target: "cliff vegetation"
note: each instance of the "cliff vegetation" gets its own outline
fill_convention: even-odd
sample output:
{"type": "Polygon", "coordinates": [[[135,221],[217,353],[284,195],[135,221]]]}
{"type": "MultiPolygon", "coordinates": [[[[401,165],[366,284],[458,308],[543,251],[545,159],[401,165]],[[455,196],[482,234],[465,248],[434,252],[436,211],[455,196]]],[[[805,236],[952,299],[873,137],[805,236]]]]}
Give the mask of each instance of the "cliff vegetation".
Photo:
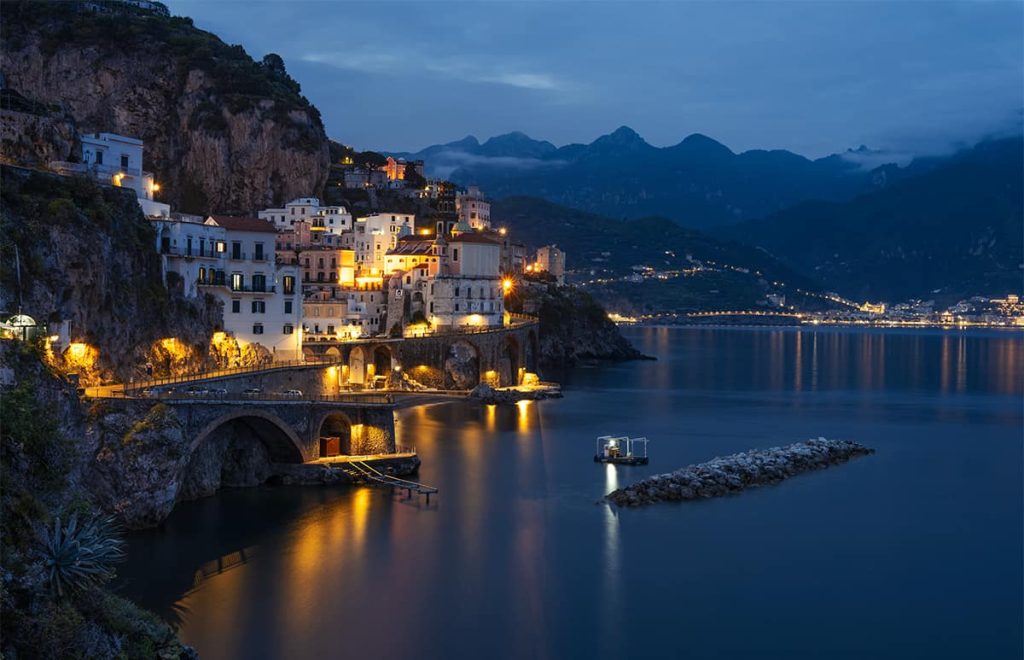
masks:
{"type": "MultiPolygon", "coordinates": [[[[8,86],[36,104],[65,108],[82,132],[113,132],[143,139],[146,146],[146,169],[153,171],[161,187],[160,197],[177,209],[195,213],[235,210],[249,211],[320,192],[327,177],[329,162],[328,142],[318,110],[301,93],[300,85],[287,74],[283,60],[273,53],[256,62],[238,45],[227,45],[213,34],[195,28],[190,19],[119,7],[118,11],[96,11],[89,8],[103,3],[6,2],[0,27],[0,64],[8,86]]],[[[45,134],[40,134],[37,151],[54,151],[45,134]]],[[[5,113],[5,122],[14,121],[14,111],[5,113]]]]}
{"type": "Polygon", "coordinates": [[[5,658],[193,658],[195,652],[179,643],[172,629],[153,614],[112,593],[105,586],[113,577],[121,549],[116,530],[111,528],[84,484],[91,456],[90,443],[84,442],[83,417],[74,389],[44,365],[41,344],[3,343],[0,361],[13,377],[14,385],[4,388],[0,417],[3,438],[0,444],[0,587],[0,653],[5,658]]]}
{"type": "Polygon", "coordinates": [[[185,370],[213,366],[216,360],[210,353],[211,335],[221,323],[221,306],[211,296],[201,301],[188,300],[168,290],[162,281],[154,228],[142,215],[131,191],[100,185],[88,178],[59,176],[5,166],[0,171],[0,309],[22,310],[40,323],[54,325],[66,319],[71,321],[71,339],[82,347],[51,356],[58,365],[81,374],[84,385],[113,380],[120,382],[142,377],[147,361],[165,369],[185,370]],[[177,364],[167,359],[167,338],[172,338],[177,364]]]}

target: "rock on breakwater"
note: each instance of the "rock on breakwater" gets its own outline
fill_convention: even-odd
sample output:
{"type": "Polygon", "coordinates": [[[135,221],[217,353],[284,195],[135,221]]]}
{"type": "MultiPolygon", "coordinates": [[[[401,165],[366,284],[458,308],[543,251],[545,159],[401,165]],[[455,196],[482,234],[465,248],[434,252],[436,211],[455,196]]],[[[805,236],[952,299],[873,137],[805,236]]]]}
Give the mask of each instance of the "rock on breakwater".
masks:
{"type": "Polygon", "coordinates": [[[817,438],[785,446],[739,453],[683,468],[670,473],[657,475],[609,493],[604,500],[622,507],[632,507],[664,501],[680,501],[723,496],[761,485],[776,483],[801,473],[824,468],[861,456],[872,454],[874,450],[852,441],[817,438]]]}

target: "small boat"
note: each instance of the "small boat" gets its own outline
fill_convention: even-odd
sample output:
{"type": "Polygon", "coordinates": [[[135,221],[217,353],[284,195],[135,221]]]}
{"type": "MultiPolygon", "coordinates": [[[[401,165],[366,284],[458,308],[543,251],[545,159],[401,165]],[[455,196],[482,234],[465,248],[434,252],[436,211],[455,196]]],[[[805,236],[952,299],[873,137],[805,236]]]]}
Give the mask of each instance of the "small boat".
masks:
{"type": "Polygon", "coordinates": [[[630,465],[644,465],[648,464],[647,446],[648,442],[647,437],[633,438],[626,436],[617,437],[611,436],[599,436],[597,440],[597,452],[594,457],[594,461],[600,463],[630,465]],[[633,449],[639,443],[643,444],[643,453],[639,456],[633,449]]]}

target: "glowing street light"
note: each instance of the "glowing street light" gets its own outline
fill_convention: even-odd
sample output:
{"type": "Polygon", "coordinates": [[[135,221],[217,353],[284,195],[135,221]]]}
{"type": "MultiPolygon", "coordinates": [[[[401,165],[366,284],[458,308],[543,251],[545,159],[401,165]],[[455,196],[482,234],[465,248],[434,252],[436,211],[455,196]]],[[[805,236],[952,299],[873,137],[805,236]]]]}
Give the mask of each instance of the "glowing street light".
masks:
{"type": "Polygon", "coordinates": [[[501,284],[504,295],[508,295],[514,287],[514,282],[512,278],[507,277],[503,278],[501,284]]]}

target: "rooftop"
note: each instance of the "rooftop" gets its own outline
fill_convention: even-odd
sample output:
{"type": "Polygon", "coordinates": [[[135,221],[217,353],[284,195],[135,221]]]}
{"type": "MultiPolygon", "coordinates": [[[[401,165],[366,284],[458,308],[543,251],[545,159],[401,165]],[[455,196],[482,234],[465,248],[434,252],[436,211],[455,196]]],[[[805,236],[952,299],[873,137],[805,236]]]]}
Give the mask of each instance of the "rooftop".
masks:
{"type": "Polygon", "coordinates": [[[258,232],[276,234],[278,233],[272,222],[258,218],[231,216],[211,215],[208,221],[211,220],[217,225],[229,230],[237,231],[258,232]]]}

